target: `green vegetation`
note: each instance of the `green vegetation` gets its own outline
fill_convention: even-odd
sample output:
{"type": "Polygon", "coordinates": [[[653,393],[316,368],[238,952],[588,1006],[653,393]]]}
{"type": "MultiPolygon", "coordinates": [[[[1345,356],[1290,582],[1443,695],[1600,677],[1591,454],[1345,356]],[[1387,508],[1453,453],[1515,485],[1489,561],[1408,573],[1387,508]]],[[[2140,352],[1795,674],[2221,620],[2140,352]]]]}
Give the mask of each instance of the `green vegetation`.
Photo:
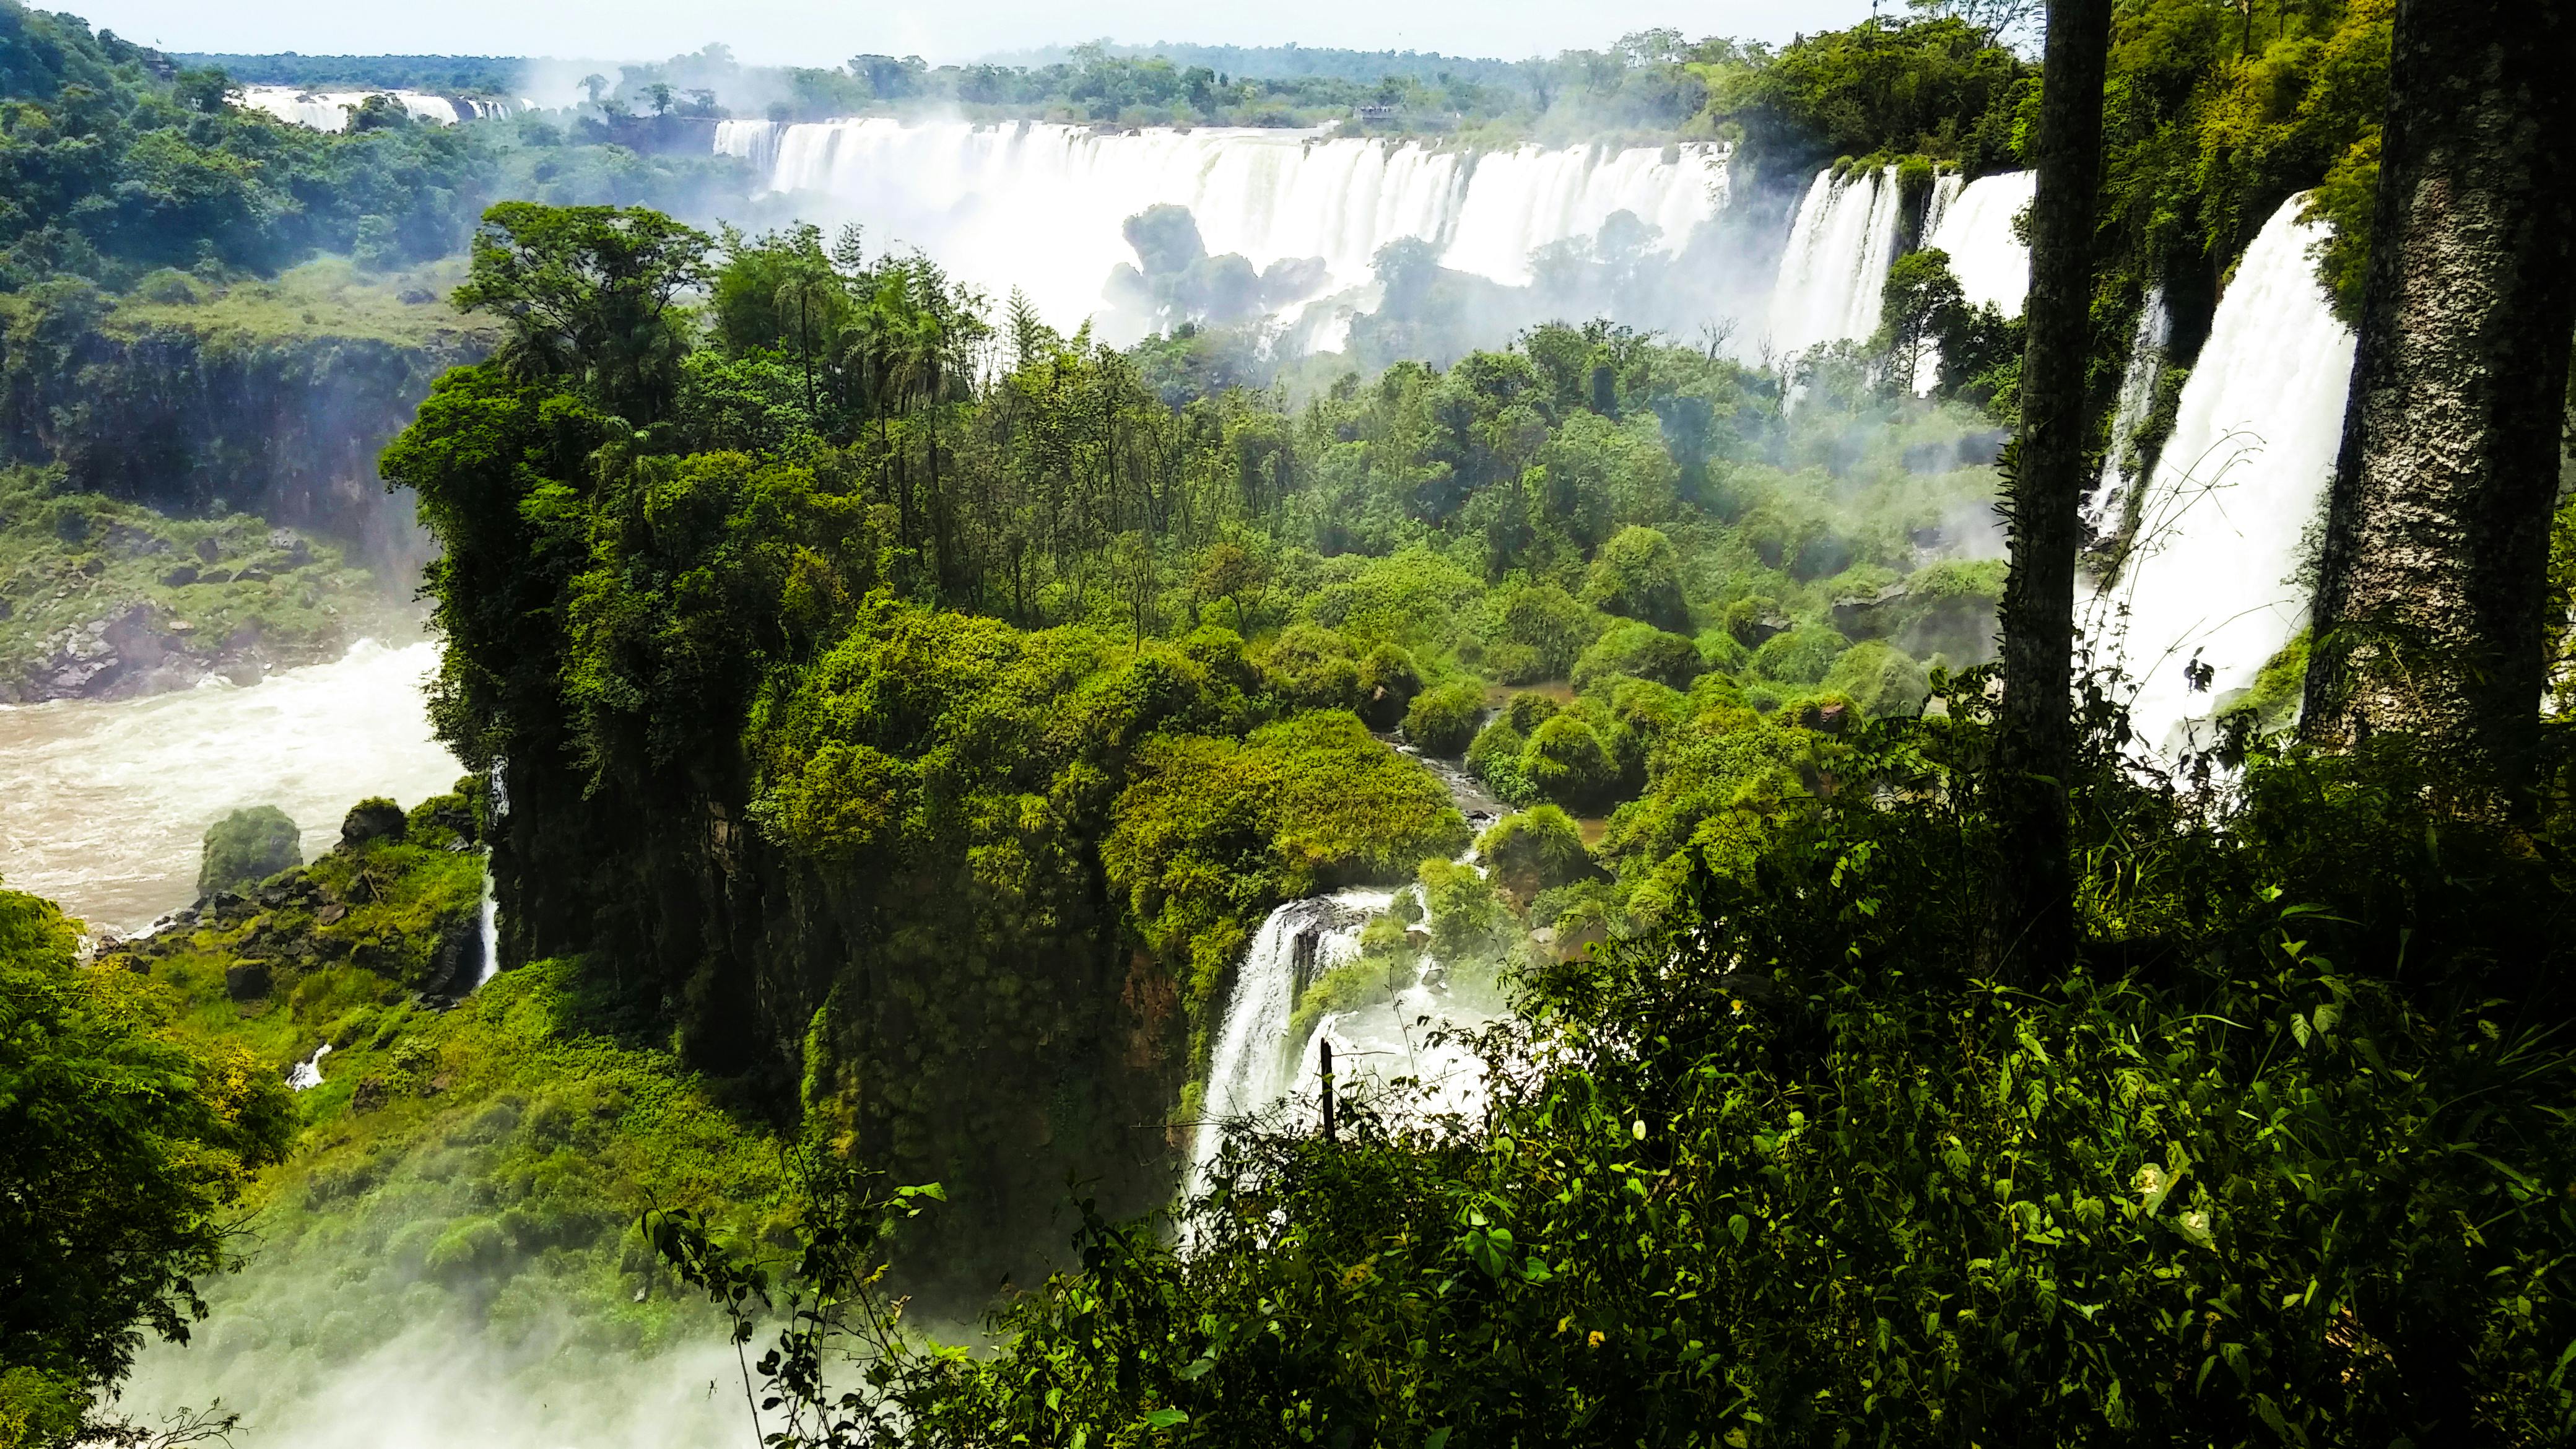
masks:
{"type": "Polygon", "coordinates": [[[255,884],[302,863],[299,832],[294,822],[275,806],[238,809],[207,830],[197,888],[200,899],[255,884]]]}
{"type": "Polygon", "coordinates": [[[78,960],[78,931],[51,904],[16,892],[0,892],[0,1336],[0,1443],[62,1443],[91,1428],[92,1394],[122,1378],[147,1332],[183,1341],[207,1310],[196,1282],[238,1259],[229,1213],[257,1168],[279,1159],[292,1133],[293,1112],[275,1071],[236,1041],[197,1042],[170,1028],[149,987],[129,972],[78,960]]]}
{"type": "MultiPolygon", "coordinates": [[[[2240,794],[2140,785],[2097,711],[2078,790],[2086,960],[2034,989],[2002,990],[1971,969],[1984,872],[1999,855],[1978,772],[1991,744],[1980,675],[1965,678],[1943,716],[1863,728],[1837,764],[1847,787],[1778,816],[1749,876],[1694,862],[1670,927],[1525,976],[1518,1019],[1481,1042],[1496,1070],[1482,1121],[1422,1120],[1394,1095],[1344,1103],[1338,1137],[1247,1129],[1232,1136],[1214,1192],[1184,1207],[1186,1251],[1149,1225],[1084,1217],[1082,1265],[999,1311],[1000,1352],[978,1359],[887,1352],[858,1305],[828,1342],[857,1355],[912,1443],[982,1443],[1006,1434],[1230,1444],[1290,1431],[1376,1443],[2255,1442],[2555,1442],[2576,1425],[2576,1390],[2557,1366],[2576,1323],[2575,1224],[2564,1204],[2576,1060],[2555,1037],[2568,892],[2526,843],[2423,812],[2420,777],[2400,749],[2355,759],[2255,752],[2240,794]]],[[[1365,1003],[1400,945],[1383,940],[1314,990],[1365,1003]]],[[[883,1186],[852,1183],[853,1205],[887,1201],[883,1186]]]]}
{"type": "Polygon", "coordinates": [[[238,513],[182,521],[130,502],[72,490],[58,468],[0,470],[0,701],[20,702],[65,696],[119,697],[191,684],[213,674],[249,683],[271,670],[334,658],[358,636],[407,629],[400,611],[369,572],[346,565],[340,548],[238,513]]]}

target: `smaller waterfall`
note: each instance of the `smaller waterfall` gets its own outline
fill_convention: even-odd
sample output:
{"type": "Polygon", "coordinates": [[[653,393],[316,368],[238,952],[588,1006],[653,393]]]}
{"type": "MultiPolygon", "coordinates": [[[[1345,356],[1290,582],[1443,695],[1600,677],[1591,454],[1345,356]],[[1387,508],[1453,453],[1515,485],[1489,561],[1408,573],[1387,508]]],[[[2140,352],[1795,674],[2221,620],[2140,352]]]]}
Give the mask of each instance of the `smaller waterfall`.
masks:
{"type": "Polygon", "coordinates": [[[497,917],[497,904],[487,850],[486,864],[479,916],[479,931],[482,956],[479,974],[475,984],[478,988],[492,979],[499,969],[499,947],[497,917]]]}
{"type": "Polygon", "coordinates": [[[318,1046],[309,1058],[294,1065],[287,1076],[287,1084],[290,1089],[299,1092],[319,1086],[323,1082],[318,1063],[334,1049],[330,1043],[326,1042],[318,1046]]]}
{"type": "Polygon", "coordinates": [[[1818,173],[1799,207],[1783,257],[1768,316],[1766,344],[1772,357],[1783,360],[1835,341],[1867,339],[1879,326],[1882,287],[1894,256],[1902,210],[1900,189],[1891,170],[1838,178],[1829,170],[1818,173]]]}
{"type": "Polygon", "coordinates": [[[2150,411],[2164,368],[2164,350],[2170,343],[2171,319],[2160,284],[2149,287],[2133,334],[2098,486],[2082,506],[2083,522],[2096,538],[2112,536],[2124,527],[2128,493],[2135,480],[2129,476],[2126,457],[2150,411]]]}
{"type": "Polygon", "coordinates": [[[2180,399],[2177,420],[2139,499],[2137,532],[2118,578],[2094,602],[2088,628],[2099,654],[2119,661],[2137,687],[2130,720],[2143,744],[2168,753],[2207,742],[2199,725],[2232,702],[2305,624],[2308,602],[2299,579],[2304,540],[2320,514],[2339,444],[2354,355],[2354,334],[2333,315],[2310,256],[2324,229],[2298,220],[2305,195],[2285,201],[2241,259],[2180,399]]]}
{"type": "Polygon", "coordinates": [[[1265,920],[1241,966],[1211,1056],[1207,1086],[1185,1183],[1185,1199],[1203,1195],[1222,1142],[1224,1122],[1264,1111],[1277,1103],[1287,1090],[1289,1065],[1283,1058],[1296,990],[1299,952],[1308,952],[1310,975],[1350,959],[1356,952],[1360,929],[1368,918],[1393,904],[1391,892],[1356,889],[1284,903],[1265,920]]]}

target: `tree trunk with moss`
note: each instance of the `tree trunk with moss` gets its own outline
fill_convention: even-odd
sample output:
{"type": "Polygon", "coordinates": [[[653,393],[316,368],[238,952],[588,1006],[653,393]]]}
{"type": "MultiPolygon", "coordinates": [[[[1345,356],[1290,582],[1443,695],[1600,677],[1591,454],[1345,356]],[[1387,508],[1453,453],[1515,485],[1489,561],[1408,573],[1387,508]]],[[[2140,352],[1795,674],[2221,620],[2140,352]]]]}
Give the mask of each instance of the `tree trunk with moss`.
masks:
{"type": "Polygon", "coordinates": [[[2021,398],[2022,423],[2008,485],[2012,562],[2002,603],[2000,643],[2004,677],[1997,746],[1995,808],[2002,844],[1986,930],[1984,967],[1999,978],[2025,979],[2068,962],[2074,943],[2066,784],[2075,757],[2071,701],[2075,568],[2082,535],[2077,506],[2087,481],[2086,378],[2091,339],[2092,239],[2100,166],[2103,93],[2111,13],[2110,0],[2053,0],[2049,7],[2035,197],[2031,213],[2032,270],[2021,398]]]}
{"type": "Polygon", "coordinates": [[[2511,815],[2522,802],[2535,746],[2547,630],[2545,582],[2576,301],[2576,203],[2567,148],[2576,120],[2576,21],[2563,7],[2403,0],[2395,14],[2389,110],[2352,390],[2322,553],[2304,731],[2312,743],[2351,749],[2383,735],[2412,736],[2443,775],[2451,809],[2479,817],[2511,815]]]}

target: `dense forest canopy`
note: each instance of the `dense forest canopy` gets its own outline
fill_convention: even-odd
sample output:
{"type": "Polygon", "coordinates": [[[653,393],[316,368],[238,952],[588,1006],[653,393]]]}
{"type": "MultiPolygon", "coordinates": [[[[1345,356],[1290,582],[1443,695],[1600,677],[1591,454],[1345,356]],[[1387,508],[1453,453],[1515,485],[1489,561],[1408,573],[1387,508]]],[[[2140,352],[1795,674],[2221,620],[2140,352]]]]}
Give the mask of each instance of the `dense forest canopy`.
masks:
{"type": "MultiPolygon", "coordinates": [[[[65,1194],[0,1255],[12,1289],[56,1267],[31,1246],[126,1231],[134,1270],[69,1290],[80,1313],[1,1312],[0,1445],[64,1442],[147,1329],[181,1331],[222,1251],[220,1214],[286,1146],[292,1102],[243,1052],[314,1070],[297,1160],[266,1178],[291,1263],[475,1324],[523,1313],[533,1264],[610,1339],[707,1329],[670,1290],[703,1287],[741,1340],[784,1333],[749,1415],[790,1442],[1959,1443],[2559,1443],[2576,1431],[2575,1059],[2564,1046],[2569,762],[2563,730],[2514,697],[2518,778],[2473,800],[2421,721],[2356,742],[2283,738],[2307,649],[2180,760],[2142,754],[2109,677],[2052,690],[2066,749],[2034,797],[1997,606],[2039,545],[2034,422],[2051,429],[2052,504],[2096,473],[2151,293],[2172,323],[2138,449],[2151,454],[2247,241],[2295,195],[2328,227],[2318,278],[2386,346],[2391,243],[2372,214],[2404,27],[2390,0],[2101,5],[2098,185],[2051,183],[2033,318],[1974,308],[1918,227],[1935,181],[2046,165],[2040,78],[2014,4],[1932,4],[1774,48],[1653,31],[1543,62],[1100,44],[969,67],[874,55],[818,69],[743,67],[720,47],[599,77],[576,112],[429,128],[379,104],[326,136],[227,103],[241,81],[508,89],[474,58],[163,57],[56,15],[0,8],[0,395],[14,449],[8,539],[64,590],[167,534],[278,582],[223,510],[238,453],[134,446],[117,420],[364,374],[389,479],[435,538],[433,723],[470,778],[416,809],[364,801],[326,857],[289,861],[294,822],[245,813],[209,837],[201,908],[86,967],[51,907],[0,894],[9,1110],[76,1099],[75,1076],[128,1081],[6,1165],[16,1202],[94,1160],[129,1196],[65,1194]],[[1202,306],[1217,268],[1183,212],[1129,221],[1156,333],[1124,349],[963,285],[929,256],[750,214],[740,167],[643,143],[730,114],[779,120],[959,112],[1099,125],[1311,125],[1462,140],[1726,141],[1747,216],[1777,221],[1817,174],[1890,177],[1906,220],[1875,333],[1777,364],[1565,308],[1491,340],[1459,324],[1477,294],[1420,242],[1387,248],[1343,353],[1303,363],[1268,353],[1258,319],[1202,306]],[[1393,897],[1343,958],[1301,964],[1290,1041],[1434,977],[1512,1005],[1468,1040],[1484,1095],[1458,1115],[1401,1080],[1345,1094],[1320,1134],[1292,1110],[1230,1127],[1202,1196],[1172,1201],[1227,1009],[1273,908],[1352,885],[1393,897]],[[2041,841],[2063,931],[1999,969],[1999,907],[2041,841]],[[926,1352],[887,1285],[967,1316],[999,1301],[988,1353],[926,1352]],[[502,977],[470,986],[463,951],[489,880],[502,977]],[[74,485],[211,515],[172,533],[74,485]]],[[[2558,593],[2517,574],[2521,610],[2561,633],[2576,532],[2559,520],[2558,593]]],[[[2387,522],[2343,503],[2345,563],[2387,522]]],[[[1606,239],[1557,275],[1642,265],[1606,239]]]]}

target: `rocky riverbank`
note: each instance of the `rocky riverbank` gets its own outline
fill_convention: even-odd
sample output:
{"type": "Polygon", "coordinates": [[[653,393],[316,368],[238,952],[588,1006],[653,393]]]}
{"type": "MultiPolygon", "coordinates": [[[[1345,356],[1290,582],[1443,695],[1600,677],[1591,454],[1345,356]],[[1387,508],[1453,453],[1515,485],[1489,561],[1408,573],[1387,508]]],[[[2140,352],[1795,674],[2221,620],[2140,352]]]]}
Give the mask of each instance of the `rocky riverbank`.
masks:
{"type": "Polygon", "coordinates": [[[401,637],[418,632],[414,616],[373,572],[349,564],[339,546],[244,515],[176,520],[135,504],[59,490],[59,480],[45,470],[18,470],[0,478],[0,703],[30,703],[62,698],[121,699],[185,688],[214,677],[249,685],[274,671],[337,658],[356,637],[401,637]]]}

